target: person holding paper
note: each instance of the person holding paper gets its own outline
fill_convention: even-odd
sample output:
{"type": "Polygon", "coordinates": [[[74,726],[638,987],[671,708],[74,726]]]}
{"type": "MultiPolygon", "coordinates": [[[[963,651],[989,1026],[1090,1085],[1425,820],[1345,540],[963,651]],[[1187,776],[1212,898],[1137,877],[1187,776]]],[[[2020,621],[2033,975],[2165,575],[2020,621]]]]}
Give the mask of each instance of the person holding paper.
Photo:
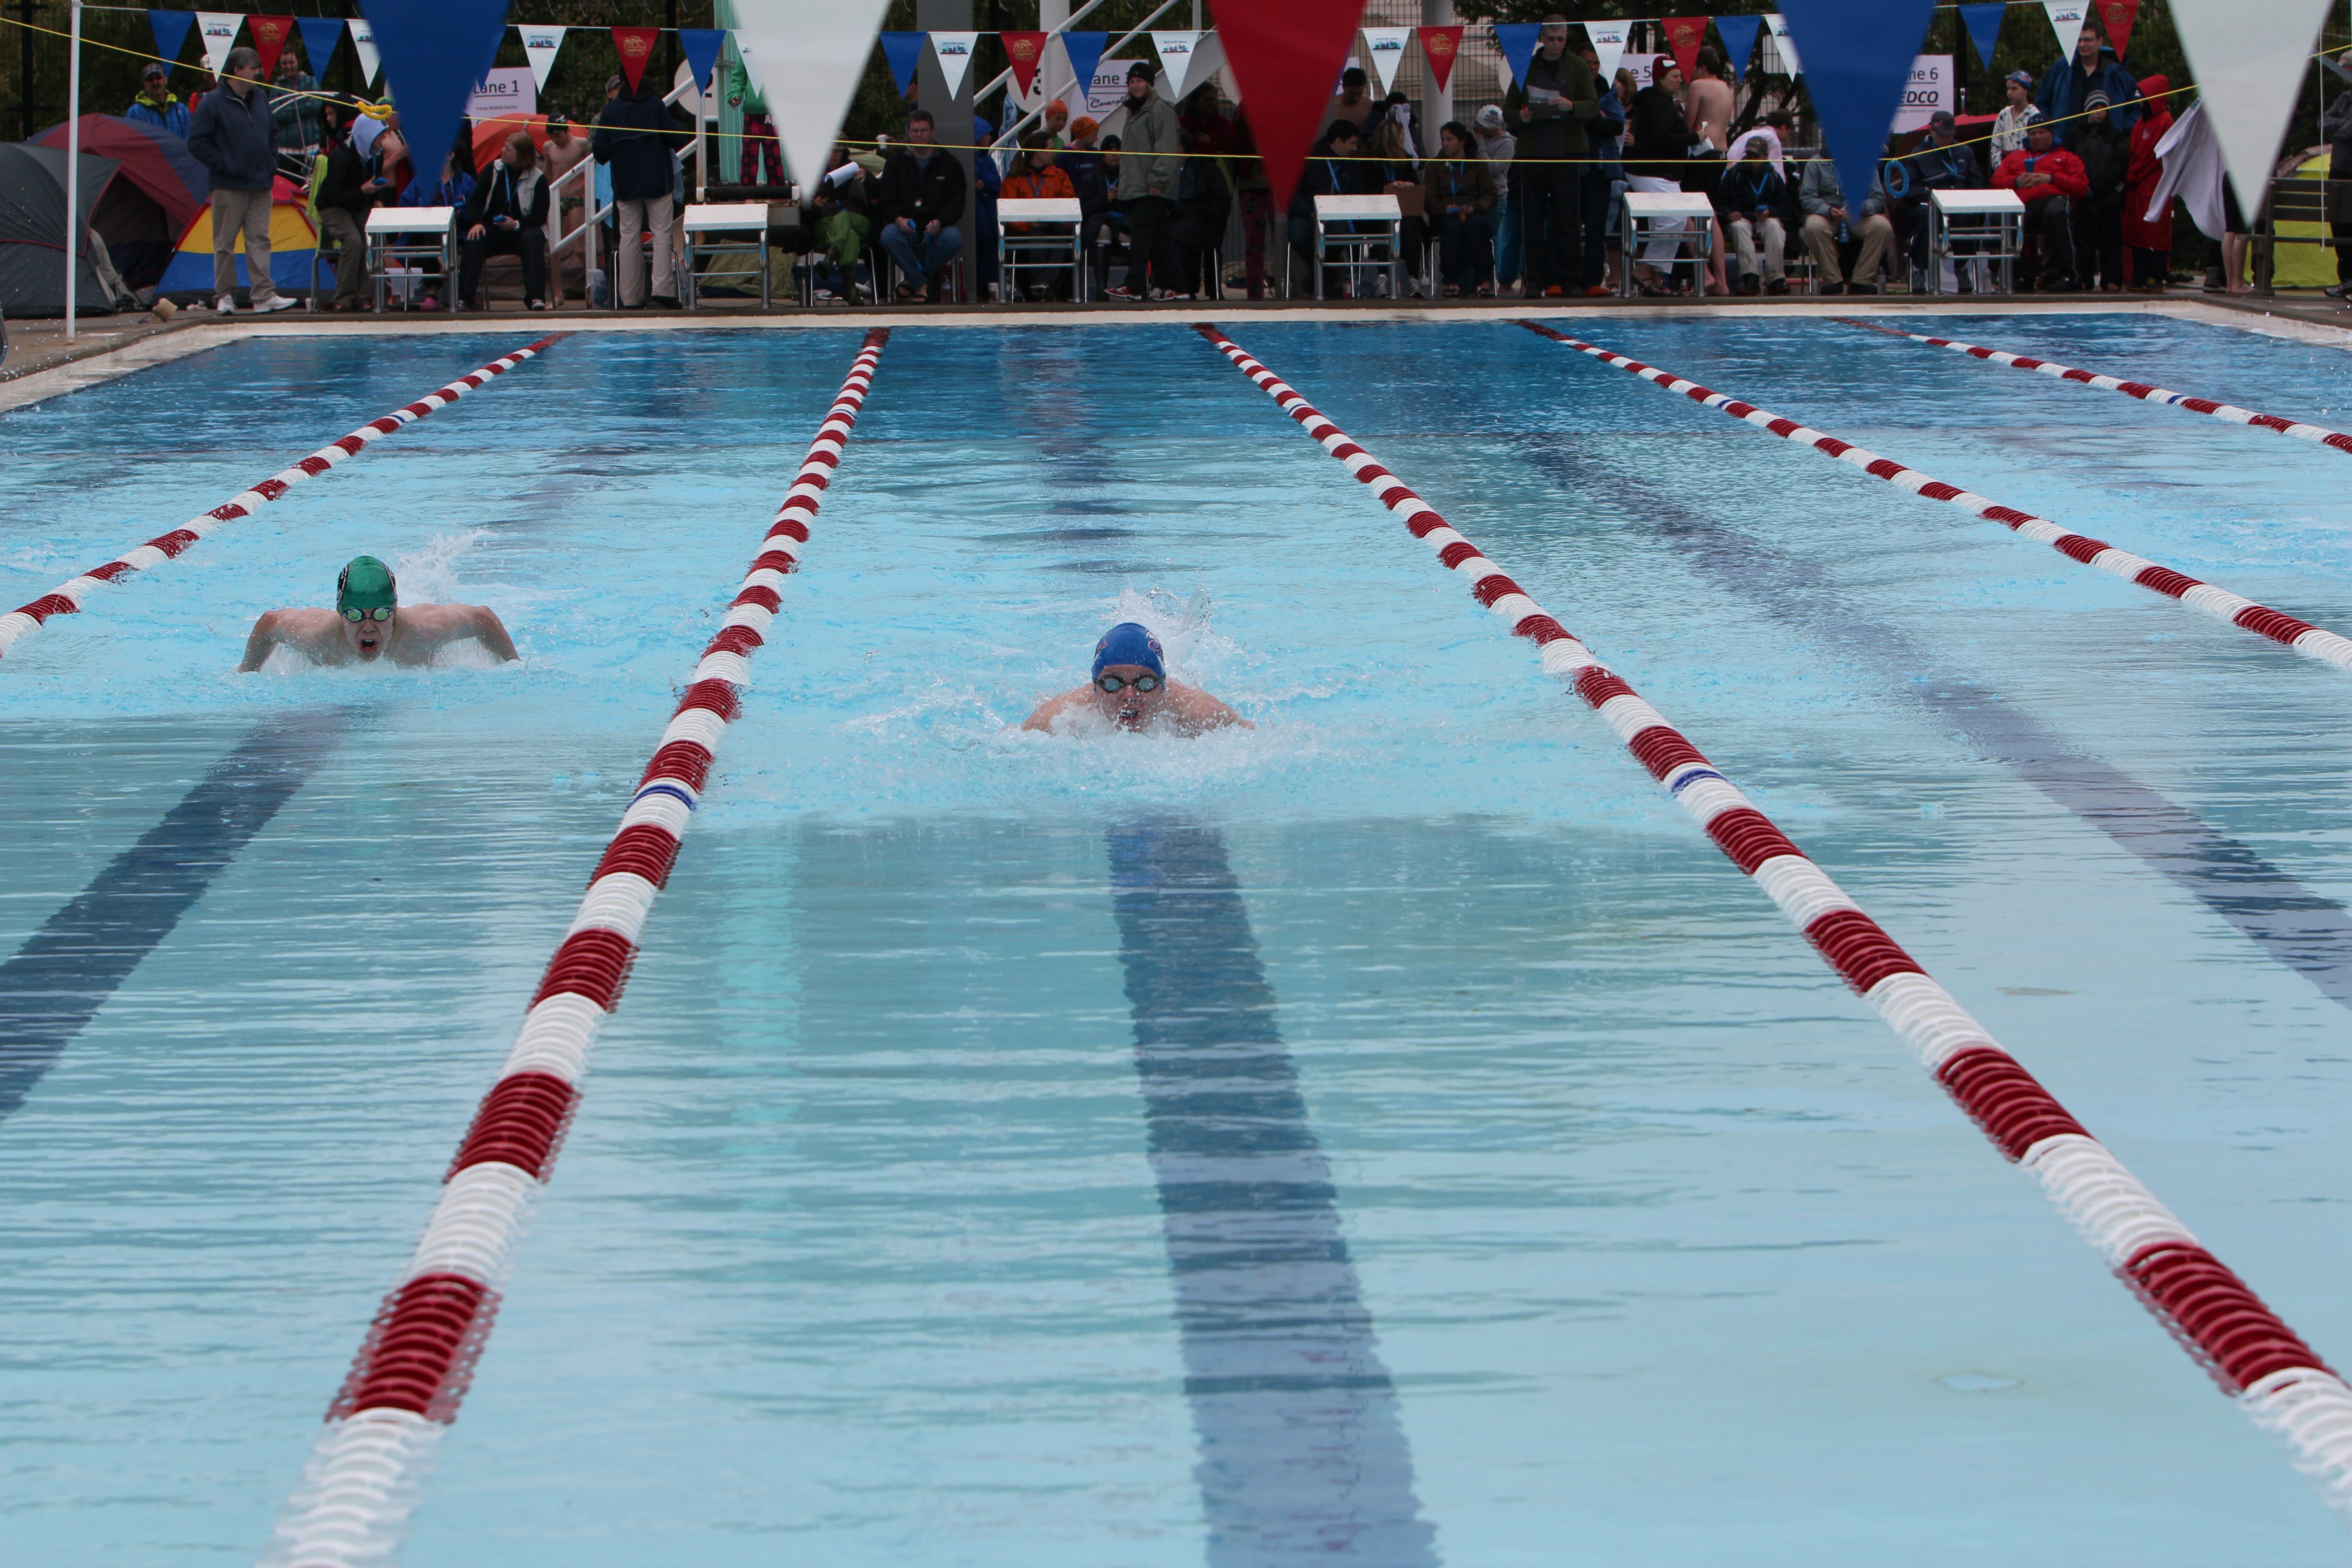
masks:
{"type": "Polygon", "coordinates": [[[1580,276],[1587,265],[1582,241],[1580,187],[1591,153],[1585,127],[1601,114],[1594,76],[1583,59],[1567,49],[1568,23],[1558,14],[1544,19],[1526,75],[1514,166],[1521,193],[1521,243],[1528,296],[1561,297],[1571,284],[1587,288],[1600,279],[1580,276]]]}

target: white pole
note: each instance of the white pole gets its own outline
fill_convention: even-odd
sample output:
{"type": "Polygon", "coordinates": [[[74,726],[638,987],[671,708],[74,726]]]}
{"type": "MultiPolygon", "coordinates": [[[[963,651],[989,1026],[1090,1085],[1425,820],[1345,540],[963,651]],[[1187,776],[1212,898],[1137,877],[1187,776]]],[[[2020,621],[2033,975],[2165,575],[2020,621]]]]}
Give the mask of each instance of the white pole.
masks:
{"type": "Polygon", "coordinates": [[[72,0],[69,24],[68,154],[65,190],[66,268],[64,300],[64,340],[70,343],[76,337],[77,279],[79,251],[88,239],[79,229],[79,92],[81,63],[80,46],[82,0],[72,0]]]}

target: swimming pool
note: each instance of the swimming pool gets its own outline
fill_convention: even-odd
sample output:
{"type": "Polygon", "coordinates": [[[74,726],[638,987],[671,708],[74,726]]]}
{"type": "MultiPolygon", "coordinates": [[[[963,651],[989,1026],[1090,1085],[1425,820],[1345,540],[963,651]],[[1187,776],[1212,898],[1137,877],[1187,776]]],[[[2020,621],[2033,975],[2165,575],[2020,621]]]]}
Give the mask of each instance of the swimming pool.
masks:
{"type": "MultiPolygon", "coordinates": [[[[1371,500],[1191,331],[898,329],[661,906],[403,1561],[450,1563],[1258,1563],[1296,1560],[1303,1519],[1379,1563],[2333,1562],[2341,1527],[1684,816],[1371,500]],[[1240,1237],[1187,1230],[1180,1017],[1222,1012],[1311,1200],[1240,1237]],[[1128,615],[1260,728],[1188,742],[1026,737],[1008,729],[1128,615]],[[1261,1294],[1206,1299],[1193,1247],[1265,1247],[1261,1294]],[[1341,1372],[1286,1384],[1285,1354],[1341,1372]]],[[[856,331],[583,334],[28,639],[7,656],[5,952],[77,919],[104,939],[48,978],[89,1012],[0,1122],[11,1423],[0,1451],[12,1561],[250,1562],[691,667],[857,347],[856,331]],[[317,601],[362,551],[394,561],[409,595],[486,601],[517,631],[522,668],[232,676],[241,635],[262,608],[317,601]]],[[[2325,1355],[2347,1342],[2341,1141],[2352,977],[2341,675],[1503,325],[1242,325],[1233,333],[1398,472],[1691,735],[2325,1355]]],[[[2328,626],[2352,626],[2340,455],[1818,321],[1608,318],[1577,332],[2328,626]]],[[[2,417],[12,604],[524,339],[251,340],[2,417]]],[[[1952,333],[2343,425],[2351,384],[2336,352],[2150,316],[2016,317],[1952,333]]]]}

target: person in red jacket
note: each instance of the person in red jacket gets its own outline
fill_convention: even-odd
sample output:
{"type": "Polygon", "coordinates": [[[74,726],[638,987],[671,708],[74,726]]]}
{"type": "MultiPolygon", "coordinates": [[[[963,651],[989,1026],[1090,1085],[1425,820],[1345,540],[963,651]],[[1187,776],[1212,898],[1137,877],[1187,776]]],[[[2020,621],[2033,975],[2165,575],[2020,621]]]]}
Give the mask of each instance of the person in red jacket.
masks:
{"type": "Polygon", "coordinates": [[[1991,177],[1994,188],[2013,189],[2026,205],[2026,233],[2039,238],[2042,291],[2073,291],[2076,289],[2072,224],[2073,205],[2087,196],[2089,183],[2084,165],[2074,153],[2055,147],[2053,126],[2038,116],[2027,127],[2027,146],[2006,156],[1991,177]]]}
{"type": "Polygon", "coordinates": [[[2139,86],[2146,110],[2132,129],[2126,184],[2123,237],[2126,251],[2126,268],[2133,289],[2161,293],[2168,286],[2172,244],[2172,203],[2168,200],[2160,216],[2151,220],[2147,216],[2164,171],[2154,149],[2175,121],[2168,106],[2169,81],[2160,74],[2141,79],[2139,86]]]}

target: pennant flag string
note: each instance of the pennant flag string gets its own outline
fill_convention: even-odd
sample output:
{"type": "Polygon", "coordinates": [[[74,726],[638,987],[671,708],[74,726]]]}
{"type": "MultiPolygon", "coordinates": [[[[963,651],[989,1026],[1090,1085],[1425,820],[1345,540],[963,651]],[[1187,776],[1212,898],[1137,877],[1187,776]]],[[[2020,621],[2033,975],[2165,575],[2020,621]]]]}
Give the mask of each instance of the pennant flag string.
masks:
{"type": "Polygon", "coordinates": [[[1361,31],[1381,91],[1384,95],[1391,90],[1404,56],[1406,41],[1413,29],[1401,26],[1363,27],[1361,31]]]}
{"type": "Polygon", "coordinates": [[[1428,64],[1436,88],[1441,93],[1448,90],[1452,69],[1459,53],[1464,26],[1457,25],[1424,26],[1417,29],[1424,58],[1428,64]]]}
{"type": "Polygon", "coordinates": [[[226,56],[233,47],[243,18],[242,14],[227,13],[196,12],[195,16],[207,68],[216,76],[223,71],[226,56]]]}
{"type": "Polygon", "coordinates": [[[1686,82],[1695,79],[1698,51],[1704,43],[1709,18],[1704,16],[1669,16],[1662,24],[1669,51],[1682,69],[1686,82]]]}
{"type": "Polygon", "coordinates": [[[925,39],[924,33],[913,31],[884,31],[877,34],[891,76],[899,92],[903,95],[913,83],[925,39]]]}
{"type": "MultiPolygon", "coordinates": [[[[1515,86],[1524,87],[1528,68],[1537,45],[1540,24],[1498,24],[1491,25],[1500,50],[1508,68],[1515,86]]],[[[1622,45],[1621,40],[1620,52],[1622,57],[1622,45]]],[[[1613,64],[1610,68],[1613,76],[1613,64]]]]}
{"type": "MultiPolygon", "coordinates": [[[[734,0],[738,45],[774,121],[789,174],[805,185],[813,185],[827,170],[833,142],[869,62],[878,28],[887,15],[887,0],[833,0],[822,6],[810,6],[802,0],[734,0]]],[[[893,73],[902,87],[913,76],[911,60],[902,76],[892,56],[893,73]]],[[[883,34],[887,55],[891,35],[883,34]]]]}
{"type": "Polygon", "coordinates": [[[176,62],[185,45],[189,32],[195,21],[192,12],[168,10],[150,10],[147,14],[157,44],[158,58],[168,65],[176,62]]]}
{"type": "Polygon", "coordinates": [[[1171,101],[1181,101],[1187,92],[1202,34],[1196,31],[1153,31],[1149,34],[1168,79],[1167,96],[1171,101]]]}
{"type": "Polygon", "coordinates": [[[1991,0],[1984,4],[1962,5],[1957,7],[1965,29],[1976,47],[1980,62],[1987,70],[1990,69],[2000,30],[2008,7],[2002,0],[1991,0]]]}
{"type": "Polygon", "coordinates": [[[263,80],[275,79],[278,60],[293,28],[293,18],[289,16],[284,16],[248,15],[246,20],[253,45],[259,56],[263,80]]]}
{"type": "Polygon", "coordinates": [[[950,99],[959,96],[968,74],[979,36],[977,31],[935,31],[927,34],[950,99]]]}
{"type": "Polygon", "coordinates": [[[363,80],[372,85],[376,82],[381,73],[381,55],[375,44],[372,25],[362,18],[354,17],[348,20],[347,28],[363,80]]]}
{"type": "Polygon", "coordinates": [[[1751,14],[1740,16],[1717,16],[1713,23],[1724,42],[1727,61],[1735,77],[1743,79],[1748,72],[1763,17],[1751,14]]]}
{"type": "Polygon", "coordinates": [[[714,70],[727,35],[725,29],[680,28],[678,32],[682,49],[698,93],[707,95],[710,92],[714,70]]]}
{"type": "Polygon", "coordinates": [[[1936,6],[1933,0],[1786,0],[1788,16],[1803,37],[1807,85],[1850,209],[1858,211],[1875,182],[1877,165],[1936,6]]]}
{"type": "Polygon", "coordinates": [[[570,28],[566,26],[521,26],[517,28],[538,89],[544,92],[554,62],[570,28]]]}
{"type": "Polygon", "coordinates": [[[308,67],[314,77],[323,77],[331,64],[345,30],[344,19],[332,17],[304,17],[298,19],[297,25],[308,67]]]}
{"type": "Polygon", "coordinates": [[[1277,211],[1286,209],[1312,141],[1320,131],[1333,80],[1337,80],[1351,50],[1364,0],[1285,0],[1279,5],[1235,5],[1230,14],[1220,13],[1220,30],[1227,61],[1241,89],[1277,211]]]}
{"type": "Polygon", "coordinates": [[[624,77],[632,93],[638,90],[646,66],[650,60],[660,29],[649,26],[613,26],[610,30],[618,53],[624,77]]]}

